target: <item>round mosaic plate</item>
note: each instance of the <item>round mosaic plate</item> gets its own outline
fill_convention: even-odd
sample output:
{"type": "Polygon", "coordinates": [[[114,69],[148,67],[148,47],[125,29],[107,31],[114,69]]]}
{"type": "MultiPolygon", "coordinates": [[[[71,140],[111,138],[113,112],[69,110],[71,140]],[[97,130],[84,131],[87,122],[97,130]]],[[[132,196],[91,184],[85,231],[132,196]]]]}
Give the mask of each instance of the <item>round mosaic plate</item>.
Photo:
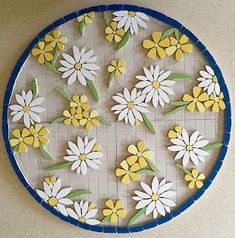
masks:
{"type": "Polygon", "coordinates": [[[37,201],[46,209],[63,220],[87,230],[109,233],[125,233],[142,231],[169,221],[193,204],[208,188],[222,165],[228,146],[231,124],[231,112],[229,95],[221,72],[214,59],[205,47],[189,30],[173,19],[153,10],[130,5],[102,5],[81,10],[70,14],[56,21],[43,30],[29,45],[16,64],[9,81],[5,95],[3,109],[3,132],[6,148],[13,167],[22,183],[37,201]]]}

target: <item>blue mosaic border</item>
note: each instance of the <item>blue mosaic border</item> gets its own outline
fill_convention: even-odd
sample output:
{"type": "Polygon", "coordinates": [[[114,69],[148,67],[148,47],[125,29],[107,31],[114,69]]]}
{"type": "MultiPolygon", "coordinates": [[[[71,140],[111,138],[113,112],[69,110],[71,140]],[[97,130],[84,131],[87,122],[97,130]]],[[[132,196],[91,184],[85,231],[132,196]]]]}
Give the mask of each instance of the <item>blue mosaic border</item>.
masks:
{"type": "Polygon", "coordinates": [[[230,138],[231,126],[231,108],[229,94],[222,74],[213,57],[205,47],[194,34],[177,21],[159,12],[146,8],[130,5],[115,4],[111,5],[102,5],[91,7],[74,12],[63,17],[54,22],[39,33],[28,46],[18,60],[12,72],[5,92],[3,109],[2,120],[2,128],[5,146],[13,168],[21,182],[30,193],[40,204],[54,215],[67,222],[84,229],[98,232],[111,233],[128,233],[137,232],[155,227],[168,221],[177,216],[193,204],[196,200],[200,198],[205,191],[210,185],[221,167],[227,151],[230,138]],[[72,218],[63,216],[63,215],[44,202],[37,194],[33,188],[29,185],[26,179],[21,172],[15,159],[9,143],[8,118],[8,106],[15,81],[20,70],[30,53],[32,49],[46,33],[78,16],[91,11],[99,12],[108,11],[115,11],[117,10],[130,10],[142,12],[154,18],[172,26],[178,29],[189,37],[191,41],[195,43],[210,64],[218,78],[219,83],[224,94],[226,107],[224,126],[225,130],[224,135],[224,144],[222,147],[216,163],[211,173],[205,182],[203,187],[189,199],[179,207],[166,216],[142,225],[128,227],[106,226],[93,226],[79,222],[72,218]]]}

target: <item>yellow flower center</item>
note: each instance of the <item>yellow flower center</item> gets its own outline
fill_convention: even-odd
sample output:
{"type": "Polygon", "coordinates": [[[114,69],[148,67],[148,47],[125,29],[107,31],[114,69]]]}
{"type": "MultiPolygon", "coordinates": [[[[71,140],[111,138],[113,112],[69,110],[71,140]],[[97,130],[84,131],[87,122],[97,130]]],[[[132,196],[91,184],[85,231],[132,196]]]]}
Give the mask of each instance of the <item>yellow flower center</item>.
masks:
{"type": "Polygon", "coordinates": [[[193,148],[193,146],[191,145],[189,145],[185,148],[189,151],[191,151],[193,148]]]}
{"type": "Polygon", "coordinates": [[[153,88],[154,88],[156,89],[160,87],[160,83],[156,81],[155,80],[152,84],[153,88]]]}
{"type": "Polygon", "coordinates": [[[116,213],[117,211],[116,207],[115,209],[114,207],[112,210],[113,213],[116,213]]]}
{"type": "Polygon", "coordinates": [[[76,70],[82,69],[81,68],[81,64],[79,62],[74,65],[74,66],[76,70]]]}
{"type": "Polygon", "coordinates": [[[82,161],[86,159],[86,155],[85,154],[81,154],[79,158],[81,159],[79,160],[83,160],[82,161]]]}
{"type": "Polygon", "coordinates": [[[80,222],[85,223],[85,221],[86,221],[84,217],[80,217],[79,220],[80,222]]]}
{"type": "Polygon", "coordinates": [[[215,102],[218,102],[220,100],[219,97],[216,96],[214,99],[215,102]]]}
{"type": "Polygon", "coordinates": [[[179,50],[181,48],[181,44],[177,44],[176,48],[177,47],[179,50]]]}
{"type": "Polygon", "coordinates": [[[132,17],[136,16],[135,15],[135,12],[133,11],[129,11],[128,15],[132,17]]]}
{"type": "Polygon", "coordinates": [[[217,83],[218,81],[217,76],[213,76],[212,80],[213,80],[214,83],[217,83]]]}
{"type": "Polygon", "coordinates": [[[156,48],[158,48],[158,43],[155,43],[154,46],[156,48]]]}
{"type": "Polygon", "coordinates": [[[143,156],[142,155],[142,153],[141,152],[137,152],[136,156],[137,155],[139,157],[143,156]]]}
{"type": "Polygon", "coordinates": [[[49,197],[48,204],[52,206],[56,206],[58,202],[56,198],[55,197],[51,197],[50,199],[49,197]]]}
{"type": "Polygon", "coordinates": [[[29,110],[30,110],[28,106],[24,106],[23,109],[24,112],[29,112],[29,110]]]}
{"type": "Polygon", "coordinates": [[[151,197],[153,201],[155,201],[159,199],[159,196],[157,194],[153,194],[152,197],[151,197]]]}
{"type": "Polygon", "coordinates": [[[23,142],[23,138],[21,136],[19,139],[19,142],[23,142]]]}
{"type": "Polygon", "coordinates": [[[129,108],[127,109],[132,109],[134,106],[133,102],[128,102],[127,107],[129,108]]]}

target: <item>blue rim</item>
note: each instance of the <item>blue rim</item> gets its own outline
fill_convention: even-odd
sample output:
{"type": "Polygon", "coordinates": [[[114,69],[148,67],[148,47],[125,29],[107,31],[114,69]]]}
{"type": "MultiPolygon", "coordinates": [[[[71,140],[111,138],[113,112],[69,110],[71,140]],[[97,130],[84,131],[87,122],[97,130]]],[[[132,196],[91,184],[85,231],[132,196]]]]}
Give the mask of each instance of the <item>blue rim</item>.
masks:
{"type": "Polygon", "coordinates": [[[130,5],[115,4],[111,5],[102,5],[91,7],[74,12],[59,19],[47,27],[38,34],[28,46],[18,60],[12,72],[5,92],[2,119],[2,128],[5,146],[13,168],[19,179],[32,196],[45,208],[53,214],[61,219],[74,225],[88,230],[107,233],[130,233],[150,229],[166,222],[177,216],[193,204],[196,200],[200,198],[205,191],[211,184],[222,165],[227,151],[230,138],[231,126],[231,108],[228,90],[222,74],[213,57],[205,47],[194,34],[177,21],[159,12],[146,8],[130,5]],[[29,55],[32,49],[46,33],[63,24],[85,13],[92,11],[96,12],[111,11],[116,10],[128,10],[139,11],[165,23],[179,29],[183,33],[187,35],[190,39],[199,49],[205,57],[213,69],[217,77],[224,95],[226,107],[224,125],[224,141],[215,165],[211,173],[205,182],[203,187],[199,190],[189,199],[178,208],[165,216],[153,221],[147,223],[143,225],[129,227],[105,226],[93,226],[79,222],[72,218],[64,216],[46,203],[41,199],[27,181],[18,166],[10,146],[8,128],[8,108],[10,99],[16,78],[23,64],[29,55]]]}

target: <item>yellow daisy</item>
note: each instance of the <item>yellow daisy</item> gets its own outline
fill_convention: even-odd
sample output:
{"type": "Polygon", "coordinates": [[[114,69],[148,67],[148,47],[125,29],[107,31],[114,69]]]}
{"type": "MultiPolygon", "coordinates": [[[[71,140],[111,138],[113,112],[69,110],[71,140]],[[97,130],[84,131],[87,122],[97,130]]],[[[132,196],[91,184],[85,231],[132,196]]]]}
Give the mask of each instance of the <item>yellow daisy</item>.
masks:
{"type": "Polygon", "coordinates": [[[72,123],[74,127],[78,127],[79,125],[79,120],[82,119],[82,113],[81,108],[72,108],[71,107],[70,112],[68,110],[64,110],[63,115],[67,118],[64,120],[64,124],[66,125],[70,125],[72,123]]]}
{"type": "Polygon", "coordinates": [[[108,72],[113,73],[111,72],[115,72],[115,76],[118,77],[125,73],[126,67],[123,65],[125,65],[125,61],[123,60],[112,60],[110,65],[108,67],[108,72]]]}
{"type": "Polygon", "coordinates": [[[127,161],[130,166],[134,165],[137,162],[137,160],[140,167],[141,168],[145,168],[148,164],[146,160],[147,159],[152,159],[153,155],[153,152],[151,151],[145,151],[145,145],[144,141],[138,141],[137,144],[137,146],[133,144],[129,145],[128,148],[128,152],[132,154],[132,155],[127,158],[127,161]]]}
{"type": "Polygon", "coordinates": [[[192,176],[191,176],[187,174],[186,174],[184,178],[186,181],[190,181],[188,185],[188,188],[193,189],[195,186],[195,184],[198,189],[199,189],[203,186],[203,182],[202,181],[200,181],[205,179],[205,175],[203,173],[199,174],[199,171],[195,169],[193,169],[192,172],[192,176]]]}
{"type": "Polygon", "coordinates": [[[16,147],[17,145],[17,151],[21,153],[27,152],[28,151],[28,147],[27,149],[26,144],[31,144],[33,143],[29,143],[28,137],[30,136],[30,132],[27,128],[23,128],[22,132],[18,129],[14,129],[12,132],[12,134],[15,138],[10,139],[10,144],[12,147],[16,147]]]}
{"type": "Polygon", "coordinates": [[[123,36],[125,32],[123,28],[117,29],[117,22],[111,22],[110,26],[106,27],[105,31],[106,35],[106,39],[110,42],[114,41],[113,40],[113,38],[116,43],[117,43],[121,41],[122,37],[123,36]]]}
{"type": "Polygon", "coordinates": [[[67,38],[65,36],[61,36],[61,34],[60,30],[57,29],[52,32],[52,35],[48,34],[45,35],[45,41],[50,43],[50,44],[54,49],[57,45],[58,50],[60,50],[60,51],[64,49],[65,42],[66,44],[67,42],[67,38]]]}
{"type": "Polygon", "coordinates": [[[86,24],[90,24],[91,23],[93,18],[94,18],[95,14],[94,12],[88,12],[90,13],[86,13],[78,17],[77,16],[77,20],[80,24],[83,20],[86,24]]]}
{"type": "Polygon", "coordinates": [[[78,95],[74,95],[73,97],[72,95],[72,101],[70,101],[70,107],[73,108],[80,108],[81,110],[88,111],[90,107],[88,106],[90,105],[86,104],[87,100],[88,100],[87,96],[83,95],[79,96],[78,95]]]}
{"type": "Polygon", "coordinates": [[[42,125],[40,124],[35,124],[35,126],[30,126],[29,130],[32,136],[32,139],[31,138],[31,137],[26,138],[26,141],[27,139],[29,144],[30,142],[33,146],[34,147],[39,147],[40,143],[45,144],[43,145],[48,144],[49,141],[48,138],[45,137],[45,135],[49,133],[49,131],[47,127],[42,127],[42,125]],[[31,141],[32,140],[32,144],[31,141]]]}
{"type": "Polygon", "coordinates": [[[200,87],[196,86],[194,87],[193,88],[193,96],[191,96],[188,94],[184,94],[183,99],[184,102],[189,102],[189,103],[186,108],[191,112],[195,110],[195,107],[197,107],[198,111],[202,112],[205,111],[205,105],[204,107],[203,102],[208,101],[209,99],[208,93],[204,92],[201,94],[200,94],[202,90],[200,87]]]}
{"type": "Polygon", "coordinates": [[[183,127],[181,126],[175,126],[175,129],[174,127],[175,130],[170,130],[168,133],[168,138],[172,139],[177,137],[177,133],[179,133],[181,136],[183,127]]]}
{"type": "Polygon", "coordinates": [[[101,122],[97,119],[95,118],[99,115],[97,111],[96,110],[92,110],[89,115],[89,112],[85,111],[82,113],[83,119],[80,120],[80,125],[82,126],[86,126],[87,131],[88,130],[91,130],[93,125],[96,126],[98,126],[100,123],[101,122]]]}
{"type": "Polygon", "coordinates": [[[38,43],[38,48],[34,48],[32,49],[32,53],[34,56],[38,56],[38,63],[42,64],[46,61],[45,60],[49,62],[53,59],[53,57],[52,53],[49,52],[53,50],[53,47],[49,44],[46,45],[45,43],[41,41],[41,42],[38,43]]]}
{"type": "Polygon", "coordinates": [[[138,174],[135,172],[141,169],[138,163],[133,164],[130,168],[126,160],[123,160],[120,164],[120,166],[123,168],[117,168],[116,171],[116,176],[123,176],[121,181],[122,181],[123,184],[129,184],[130,182],[130,178],[135,181],[137,181],[139,178],[139,174],[138,174]]]}
{"type": "Polygon", "coordinates": [[[162,59],[163,58],[166,56],[166,53],[164,49],[162,49],[170,46],[170,41],[168,37],[162,40],[161,41],[161,37],[162,33],[160,32],[153,32],[152,35],[152,40],[148,39],[145,39],[143,42],[143,46],[145,49],[149,49],[148,54],[147,52],[147,57],[152,58],[150,59],[155,59],[157,55],[162,59]]]}
{"type": "Polygon", "coordinates": [[[171,55],[175,53],[175,58],[178,62],[179,61],[183,60],[183,53],[191,53],[193,49],[193,45],[189,43],[187,43],[189,39],[186,35],[183,34],[180,38],[179,41],[173,37],[170,37],[170,46],[165,50],[166,54],[170,56],[171,55]]]}
{"type": "Polygon", "coordinates": [[[122,201],[121,200],[117,200],[116,204],[114,206],[114,202],[110,199],[105,202],[105,203],[108,208],[103,210],[103,214],[105,217],[110,216],[110,221],[113,223],[117,223],[118,219],[118,215],[119,216],[122,218],[124,218],[126,216],[127,212],[126,210],[122,209],[123,207],[122,201]]]}
{"type": "Polygon", "coordinates": [[[214,96],[213,94],[210,95],[209,100],[204,103],[205,107],[208,108],[212,106],[212,112],[219,112],[221,110],[225,110],[224,96],[222,91],[218,96],[214,96]]]}

